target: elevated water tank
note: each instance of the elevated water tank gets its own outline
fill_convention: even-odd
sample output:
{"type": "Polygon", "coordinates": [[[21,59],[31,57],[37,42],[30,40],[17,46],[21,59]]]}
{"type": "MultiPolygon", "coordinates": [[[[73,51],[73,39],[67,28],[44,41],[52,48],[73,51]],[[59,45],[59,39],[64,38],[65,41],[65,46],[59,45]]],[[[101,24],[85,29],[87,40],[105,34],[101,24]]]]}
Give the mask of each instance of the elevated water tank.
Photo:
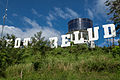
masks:
{"type": "Polygon", "coordinates": [[[92,28],[93,27],[93,23],[92,20],[91,20],[87,18],[75,18],[77,19],[70,20],[68,23],[68,32],[77,31],[83,31],[88,29],[86,28],[92,28]]]}

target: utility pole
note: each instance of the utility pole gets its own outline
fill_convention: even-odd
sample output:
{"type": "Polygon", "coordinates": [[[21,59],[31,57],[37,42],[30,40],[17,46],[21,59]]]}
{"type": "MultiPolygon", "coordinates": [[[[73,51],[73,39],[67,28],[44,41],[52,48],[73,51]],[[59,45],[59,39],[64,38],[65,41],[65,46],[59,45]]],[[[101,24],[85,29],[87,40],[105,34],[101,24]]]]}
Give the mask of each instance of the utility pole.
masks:
{"type": "Polygon", "coordinates": [[[1,40],[3,38],[3,34],[5,22],[5,20],[7,16],[7,10],[8,4],[8,0],[7,1],[5,11],[5,15],[3,17],[3,22],[1,34],[1,40]]]}

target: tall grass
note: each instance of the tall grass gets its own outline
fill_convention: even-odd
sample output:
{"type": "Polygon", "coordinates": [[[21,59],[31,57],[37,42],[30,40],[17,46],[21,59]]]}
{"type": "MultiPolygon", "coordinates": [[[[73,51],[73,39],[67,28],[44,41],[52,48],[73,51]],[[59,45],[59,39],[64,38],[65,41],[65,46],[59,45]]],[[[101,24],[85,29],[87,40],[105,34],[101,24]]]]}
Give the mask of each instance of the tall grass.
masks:
{"type": "Polygon", "coordinates": [[[72,48],[58,48],[47,52],[45,56],[44,57],[40,55],[40,53],[36,54],[38,55],[33,55],[31,59],[29,58],[26,59],[27,60],[26,63],[22,64],[15,65],[8,67],[6,71],[7,77],[6,79],[9,80],[17,80],[21,79],[26,80],[119,80],[120,78],[120,56],[118,55],[117,54],[115,59],[112,55],[113,54],[107,53],[104,50],[100,49],[93,50],[89,50],[85,48],[82,49],[84,50],[80,50],[78,47],[76,52],[76,46],[72,48]],[[34,60],[31,60],[32,58],[34,60]],[[22,73],[22,78],[21,76],[22,73]],[[36,67],[37,65],[37,69],[36,67]],[[34,62],[31,62],[32,61],[34,62]]]}

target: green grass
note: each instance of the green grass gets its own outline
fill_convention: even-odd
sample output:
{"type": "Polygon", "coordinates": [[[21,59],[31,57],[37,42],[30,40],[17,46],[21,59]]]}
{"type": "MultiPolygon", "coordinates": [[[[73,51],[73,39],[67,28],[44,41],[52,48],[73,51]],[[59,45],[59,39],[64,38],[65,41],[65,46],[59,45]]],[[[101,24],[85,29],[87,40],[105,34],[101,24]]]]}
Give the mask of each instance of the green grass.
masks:
{"type": "Polygon", "coordinates": [[[5,72],[6,74],[6,78],[1,78],[0,80],[21,80],[21,70],[22,72],[22,79],[25,80],[120,80],[120,56],[118,55],[117,54],[115,59],[111,53],[108,53],[101,49],[93,50],[89,50],[85,48],[82,50],[78,48],[74,47],[70,48],[70,47],[68,48],[60,48],[54,49],[50,51],[46,52],[46,54],[44,57],[39,53],[35,55],[32,55],[25,59],[25,63],[13,65],[8,67],[5,72]],[[37,67],[37,70],[35,70],[35,66],[34,65],[35,63],[39,63],[37,67]],[[76,50],[77,49],[79,50],[76,50]]]}

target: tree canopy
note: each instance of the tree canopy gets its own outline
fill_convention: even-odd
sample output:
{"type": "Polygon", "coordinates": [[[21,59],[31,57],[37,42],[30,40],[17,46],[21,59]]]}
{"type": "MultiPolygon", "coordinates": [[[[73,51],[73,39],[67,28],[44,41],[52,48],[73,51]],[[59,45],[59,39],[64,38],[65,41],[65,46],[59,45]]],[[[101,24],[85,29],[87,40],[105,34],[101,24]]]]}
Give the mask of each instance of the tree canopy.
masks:
{"type": "Polygon", "coordinates": [[[108,8],[109,12],[106,14],[111,15],[112,15],[110,19],[111,20],[115,23],[113,24],[117,24],[120,23],[120,0],[107,0],[105,3],[106,6],[108,6],[107,10],[108,8]]]}

